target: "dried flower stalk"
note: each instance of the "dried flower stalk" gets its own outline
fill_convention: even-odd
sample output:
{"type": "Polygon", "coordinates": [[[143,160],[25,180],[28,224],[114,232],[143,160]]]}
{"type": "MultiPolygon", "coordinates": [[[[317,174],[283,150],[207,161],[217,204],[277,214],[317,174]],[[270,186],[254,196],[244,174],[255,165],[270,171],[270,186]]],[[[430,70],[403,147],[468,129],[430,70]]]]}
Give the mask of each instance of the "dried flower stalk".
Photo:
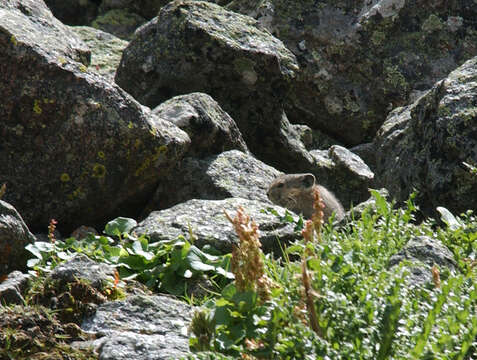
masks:
{"type": "Polygon", "coordinates": [[[262,257],[261,244],[259,240],[259,233],[257,224],[247,215],[242,207],[238,207],[236,218],[231,218],[228,213],[224,211],[227,218],[232,224],[239,238],[239,244],[233,246],[231,264],[231,270],[235,277],[235,283],[237,290],[241,292],[248,291],[253,291],[257,293],[261,301],[265,301],[270,298],[271,288],[276,287],[272,280],[267,277],[264,270],[264,265],[262,257]]]}
{"type": "Polygon", "coordinates": [[[321,229],[323,222],[324,212],[323,214],[324,204],[322,201],[317,187],[315,187],[313,193],[314,200],[313,205],[314,211],[311,217],[311,219],[306,221],[304,229],[301,231],[307,245],[302,260],[302,281],[304,290],[303,293],[304,303],[305,303],[311,328],[321,337],[323,337],[323,331],[320,326],[318,320],[315,307],[314,298],[320,295],[312,288],[311,281],[307,265],[307,260],[312,256],[314,256],[313,252],[310,246],[314,241],[315,233],[318,241],[321,241],[321,229]]]}

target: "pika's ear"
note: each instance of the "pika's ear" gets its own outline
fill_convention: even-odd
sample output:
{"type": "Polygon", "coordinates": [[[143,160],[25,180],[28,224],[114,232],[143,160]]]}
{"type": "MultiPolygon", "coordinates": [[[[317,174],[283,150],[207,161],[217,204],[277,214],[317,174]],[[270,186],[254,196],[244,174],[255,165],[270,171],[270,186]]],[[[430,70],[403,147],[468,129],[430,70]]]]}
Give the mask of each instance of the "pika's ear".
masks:
{"type": "Polygon", "coordinates": [[[306,187],[312,187],[315,183],[315,178],[313,174],[305,174],[303,175],[302,184],[306,187]]]}

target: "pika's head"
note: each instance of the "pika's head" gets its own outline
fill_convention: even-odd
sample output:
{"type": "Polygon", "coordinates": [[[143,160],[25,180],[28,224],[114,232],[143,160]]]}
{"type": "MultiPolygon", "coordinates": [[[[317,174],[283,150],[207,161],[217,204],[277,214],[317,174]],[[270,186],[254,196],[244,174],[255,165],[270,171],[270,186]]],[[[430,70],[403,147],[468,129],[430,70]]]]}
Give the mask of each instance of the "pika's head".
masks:
{"type": "Polygon", "coordinates": [[[313,174],[307,173],[303,174],[287,174],[277,177],[271,184],[267,192],[268,199],[274,203],[281,206],[288,207],[297,201],[297,196],[304,193],[309,193],[315,184],[315,178],[313,174]]]}

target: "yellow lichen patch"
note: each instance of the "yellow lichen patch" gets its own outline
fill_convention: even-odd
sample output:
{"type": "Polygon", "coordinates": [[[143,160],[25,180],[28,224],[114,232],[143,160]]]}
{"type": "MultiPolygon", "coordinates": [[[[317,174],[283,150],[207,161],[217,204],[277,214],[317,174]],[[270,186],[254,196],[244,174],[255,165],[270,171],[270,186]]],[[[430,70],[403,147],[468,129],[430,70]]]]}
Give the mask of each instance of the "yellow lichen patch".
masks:
{"type": "Polygon", "coordinates": [[[95,163],[93,167],[93,170],[92,177],[97,178],[104,178],[106,174],[106,169],[104,165],[97,163],[95,163]]]}
{"type": "Polygon", "coordinates": [[[36,114],[40,115],[42,112],[42,110],[40,106],[41,101],[39,100],[34,100],[34,103],[33,110],[36,114]]]}
{"type": "Polygon", "coordinates": [[[79,67],[79,70],[84,73],[87,72],[87,67],[85,65],[81,64],[79,67]]]}
{"type": "Polygon", "coordinates": [[[105,153],[102,151],[98,151],[97,155],[98,157],[99,158],[103,160],[105,159],[105,153]]]}
{"type": "Polygon", "coordinates": [[[69,175],[70,174],[64,173],[63,172],[60,176],[60,181],[64,183],[67,182],[71,181],[71,179],[69,175]]]}
{"type": "Polygon", "coordinates": [[[168,149],[166,145],[163,145],[157,148],[156,149],[157,154],[159,155],[167,153],[168,149]]]}
{"type": "Polygon", "coordinates": [[[133,145],[136,150],[140,148],[139,147],[142,145],[142,141],[140,139],[136,139],[134,145],[133,145]]]}
{"type": "Polygon", "coordinates": [[[5,195],[6,191],[6,183],[2,183],[4,184],[0,186],[0,199],[5,195]]]}
{"type": "Polygon", "coordinates": [[[77,188],[72,192],[72,193],[67,196],[69,200],[73,200],[79,198],[84,198],[85,194],[81,186],[77,188]]]}
{"type": "Polygon", "coordinates": [[[139,168],[135,171],[135,176],[139,176],[156,161],[158,160],[161,155],[166,154],[168,150],[166,145],[163,145],[159,147],[156,147],[155,152],[152,156],[145,159],[139,168]]]}
{"type": "Polygon", "coordinates": [[[55,100],[53,99],[43,98],[43,102],[46,104],[51,104],[55,103],[55,100]]]}
{"type": "Polygon", "coordinates": [[[16,46],[18,42],[17,41],[16,37],[13,35],[12,35],[10,39],[11,43],[16,46]]]}
{"type": "Polygon", "coordinates": [[[128,124],[128,128],[131,129],[133,128],[133,123],[130,121],[128,124]]]}

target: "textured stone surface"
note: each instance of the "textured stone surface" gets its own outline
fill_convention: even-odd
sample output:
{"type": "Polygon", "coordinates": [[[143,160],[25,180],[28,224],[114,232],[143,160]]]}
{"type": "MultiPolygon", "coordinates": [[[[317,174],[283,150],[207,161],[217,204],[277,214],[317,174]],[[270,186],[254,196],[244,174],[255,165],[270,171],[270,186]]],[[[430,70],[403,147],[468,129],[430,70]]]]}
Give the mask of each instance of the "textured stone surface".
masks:
{"type": "Polygon", "coordinates": [[[97,347],[100,359],[122,360],[133,359],[143,360],[150,359],[177,359],[187,355],[189,351],[187,329],[192,317],[193,308],[168,296],[149,296],[135,295],[121,301],[109,302],[99,306],[94,316],[85,320],[82,326],[83,330],[96,333],[99,339],[90,344],[97,347]]]}
{"type": "Polygon", "coordinates": [[[24,304],[23,294],[25,290],[28,286],[31,276],[23,273],[19,271],[14,271],[9,274],[6,280],[0,283],[0,305],[16,304],[20,305],[24,304]]]}
{"type": "Polygon", "coordinates": [[[0,161],[2,165],[0,184],[6,183],[8,190],[3,199],[16,207],[32,231],[45,230],[51,218],[57,219],[59,228],[67,233],[83,223],[101,227],[104,221],[120,215],[132,216],[146,203],[160,177],[185,154],[190,138],[173,124],[158,119],[121,89],[86,68],[87,63],[78,63],[90,52],[85,52],[75,44],[83,44],[64,26],[54,18],[42,2],[22,1],[21,6],[11,0],[0,5],[0,91],[2,98],[0,109],[1,126],[0,161]]]}
{"type": "Polygon", "coordinates": [[[232,226],[223,213],[225,209],[231,216],[235,216],[237,207],[242,206],[245,210],[255,221],[259,227],[261,244],[264,252],[274,251],[277,255],[281,255],[280,243],[287,243],[300,238],[300,234],[296,233],[292,224],[282,222],[279,217],[261,210],[269,208],[275,209],[282,217],[285,213],[285,209],[263,202],[238,198],[231,198],[222,200],[201,200],[193,199],[164,210],[153,212],[132,231],[138,235],[144,234],[149,236],[151,241],[170,240],[182,235],[188,238],[191,231],[195,239],[194,244],[199,247],[209,244],[222,252],[230,252],[233,244],[239,240],[232,226]]]}
{"type": "Polygon", "coordinates": [[[428,92],[411,105],[393,111],[381,128],[375,140],[377,161],[376,175],[380,185],[388,189],[391,196],[401,201],[405,201],[413,190],[418,190],[417,202],[426,214],[432,214],[437,206],[444,206],[455,214],[471,209],[477,210],[477,181],[463,163],[476,164],[477,154],[477,113],[475,105],[477,98],[477,58],[473,58],[454,71],[444,80],[439,82],[428,92]]]}
{"type": "Polygon", "coordinates": [[[467,0],[449,3],[444,1],[373,0],[369,1],[326,0],[322,1],[256,0],[236,0],[228,4],[227,8],[254,17],[275,36],[282,40],[297,58],[301,69],[292,85],[292,92],[288,98],[287,115],[292,123],[305,123],[330,135],[348,146],[370,141],[392,107],[404,105],[417,94],[430,87],[466,60],[477,54],[476,42],[477,38],[476,23],[477,8],[473,0],[467,0]]]}
{"type": "Polygon", "coordinates": [[[35,238],[26,225],[20,215],[12,205],[4,201],[0,200],[0,274],[8,274],[10,271],[18,269],[25,269],[28,255],[24,248],[28,244],[34,242],[35,238]]]}
{"type": "Polygon", "coordinates": [[[274,165],[278,163],[285,167],[304,167],[312,163],[303,145],[296,139],[291,139],[293,131],[283,110],[283,105],[298,67],[295,57],[279,40],[257,27],[256,21],[249,17],[225,10],[221,7],[205,1],[171,1],[162,8],[158,16],[137,30],[134,38],[125,50],[116,75],[116,82],[143,104],[153,107],[175,95],[200,91],[211,95],[237,124],[249,148],[257,157],[274,165]]]}
{"type": "Polygon", "coordinates": [[[102,290],[107,286],[111,286],[115,279],[115,268],[105,263],[98,263],[81,254],[78,254],[70,260],[57,266],[48,277],[66,283],[70,283],[79,280],[86,280],[88,284],[97,289],[102,290]]]}
{"type": "Polygon", "coordinates": [[[128,45],[127,41],[120,39],[113,35],[91,27],[85,26],[75,26],[70,28],[91,50],[91,62],[89,70],[94,71],[105,77],[109,81],[113,84],[115,73],[120,61],[123,50],[128,45]]]}
{"type": "MultiPolygon", "coordinates": [[[[31,61],[29,52],[33,52],[39,57],[57,58],[57,62],[62,62],[65,57],[80,62],[86,66],[90,63],[91,52],[84,43],[65,25],[55,18],[42,0],[5,0],[0,3],[0,27],[2,34],[0,38],[0,47],[2,55],[2,62],[5,61],[3,57],[14,49],[19,59],[15,60],[11,57],[10,61],[14,62],[20,59],[19,55],[23,55],[25,61],[31,61]],[[31,51],[26,51],[25,46],[31,47],[31,51]]],[[[2,70],[3,76],[8,75],[10,79],[13,74],[2,70]]]]}
{"type": "Polygon", "coordinates": [[[372,187],[374,183],[374,174],[359,156],[341,146],[335,145],[326,150],[314,150],[309,152],[315,158],[315,166],[311,172],[314,174],[318,183],[323,185],[334,192],[337,197],[342,203],[347,210],[352,204],[356,205],[368,199],[369,195],[368,188],[372,187]]]}
{"type": "Polygon", "coordinates": [[[435,264],[441,269],[445,267],[452,271],[456,271],[457,267],[451,251],[438,240],[425,236],[419,236],[410,240],[406,246],[398,253],[390,258],[389,266],[393,267],[405,260],[410,262],[409,268],[410,276],[409,281],[416,285],[423,285],[432,282],[432,273],[431,269],[435,264]]]}
{"type": "Polygon", "coordinates": [[[233,149],[237,149],[245,152],[249,152],[247,146],[235,122],[219,105],[214,99],[208,95],[203,93],[192,93],[187,95],[177,96],[172,98],[159,105],[152,111],[160,118],[173,123],[188,134],[191,139],[191,145],[189,149],[188,155],[198,157],[221,153],[221,152],[233,149]]]}
{"type": "Polygon", "coordinates": [[[266,192],[270,183],[281,173],[277,170],[256,159],[252,156],[237,150],[231,150],[218,155],[211,156],[204,159],[200,159],[188,157],[182,160],[179,168],[171,174],[170,178],[165,179],[165,183],[160,183],[153,199],[148,208],[152,210],[163,209],[191,199],[201,199],[218,200],[233,197],[239,197],[252,200],[258,200],[269,203],[266,192]],[[171,191],[171,183],[175,184],[176,191],[171,191]]]}

